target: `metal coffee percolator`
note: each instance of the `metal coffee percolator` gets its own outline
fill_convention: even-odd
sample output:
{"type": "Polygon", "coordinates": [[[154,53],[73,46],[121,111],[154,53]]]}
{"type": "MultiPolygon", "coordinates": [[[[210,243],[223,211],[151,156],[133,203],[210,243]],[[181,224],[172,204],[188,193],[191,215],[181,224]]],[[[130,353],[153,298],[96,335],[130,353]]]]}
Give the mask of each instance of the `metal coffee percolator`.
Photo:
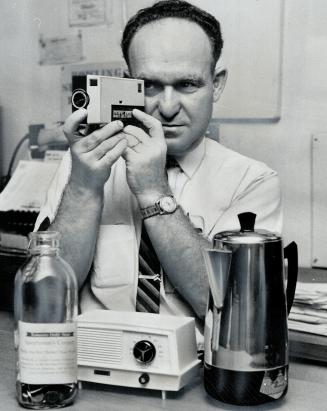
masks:
{"type": "Polygon", "coordinates": [[[287,318],[293,302],[297,278],[298,264],[297,245],[293,242],[283,249],[282,238],[272,232],[254,229],[256,215],[249,212],[238,214],[241,230],[226,231],[216,234],[213,241],[213,249],[204,251],[210,288],[207,311],[205,320],[204,383],[206,391],[215,398],[228,403],[243,405],[254,405],[281,398],[286,394],[288,386],[288,337],[287,318]],[[284,257],[288,262],[287,288],[284,265],[284,257]]]}

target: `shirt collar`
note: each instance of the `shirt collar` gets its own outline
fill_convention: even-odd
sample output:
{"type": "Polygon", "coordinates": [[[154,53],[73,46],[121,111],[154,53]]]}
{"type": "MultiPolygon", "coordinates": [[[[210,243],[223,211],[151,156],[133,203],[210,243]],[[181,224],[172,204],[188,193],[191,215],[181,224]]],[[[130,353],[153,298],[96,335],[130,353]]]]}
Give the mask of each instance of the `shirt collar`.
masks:
{"type": "Polygon", "coordinates": [[[199,144],[184,156],[176,159],[177,160],[179,165],[182,170],[186,175],[188,178],[192,178],[196,170],[197,170],[201,163],[204,157],[205,151],[205,146],[204,137],[199,144]]]}

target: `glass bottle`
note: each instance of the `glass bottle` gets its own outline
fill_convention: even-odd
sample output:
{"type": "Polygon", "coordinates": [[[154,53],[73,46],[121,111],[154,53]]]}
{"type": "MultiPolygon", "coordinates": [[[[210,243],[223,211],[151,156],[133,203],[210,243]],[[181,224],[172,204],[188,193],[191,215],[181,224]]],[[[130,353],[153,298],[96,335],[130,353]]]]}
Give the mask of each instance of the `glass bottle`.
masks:
{"type": "Polygon", "coordinates": [[[17,401],[24,407],[34,409],[60,408],[72,403],[77,393],[77,281],[71,266],[59,256],[59,249],[60,233],[52,231],[30,233],[29,258],[17,272],[15,280],[14,308],[15,324],[15,341],[17,378],[16,383],[17,401]]]}

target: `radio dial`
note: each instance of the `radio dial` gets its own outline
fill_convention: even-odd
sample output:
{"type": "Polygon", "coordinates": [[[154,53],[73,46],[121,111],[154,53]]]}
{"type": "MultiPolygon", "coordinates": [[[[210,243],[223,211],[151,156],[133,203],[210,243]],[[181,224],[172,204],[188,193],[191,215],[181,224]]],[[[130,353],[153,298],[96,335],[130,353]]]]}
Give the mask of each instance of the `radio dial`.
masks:
{"type": "Polygon", "coordinates": [[[146,340],[141,340],[136,343],[133,349],[133,354],[136,360],[141,363],[148,364],[146,363],[151,363],[154,359],[156,355],[156,351],[155,347],[150,341],[146,340]]]}

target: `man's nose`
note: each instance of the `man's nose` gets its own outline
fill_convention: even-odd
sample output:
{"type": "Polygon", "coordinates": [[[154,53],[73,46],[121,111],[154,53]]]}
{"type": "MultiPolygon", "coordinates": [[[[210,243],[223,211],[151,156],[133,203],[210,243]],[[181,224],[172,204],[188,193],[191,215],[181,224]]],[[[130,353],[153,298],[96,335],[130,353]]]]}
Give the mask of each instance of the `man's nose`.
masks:
{"type": "Polygon", "coordinates": [[[172,119],[179,113],[180,109],[180,99],[178,94],[176,91],[172,86],[166,86],[162,92],[159,97],[159,101],[158,106],[160,114],[163,118],[168,120],[172,119]]]}

